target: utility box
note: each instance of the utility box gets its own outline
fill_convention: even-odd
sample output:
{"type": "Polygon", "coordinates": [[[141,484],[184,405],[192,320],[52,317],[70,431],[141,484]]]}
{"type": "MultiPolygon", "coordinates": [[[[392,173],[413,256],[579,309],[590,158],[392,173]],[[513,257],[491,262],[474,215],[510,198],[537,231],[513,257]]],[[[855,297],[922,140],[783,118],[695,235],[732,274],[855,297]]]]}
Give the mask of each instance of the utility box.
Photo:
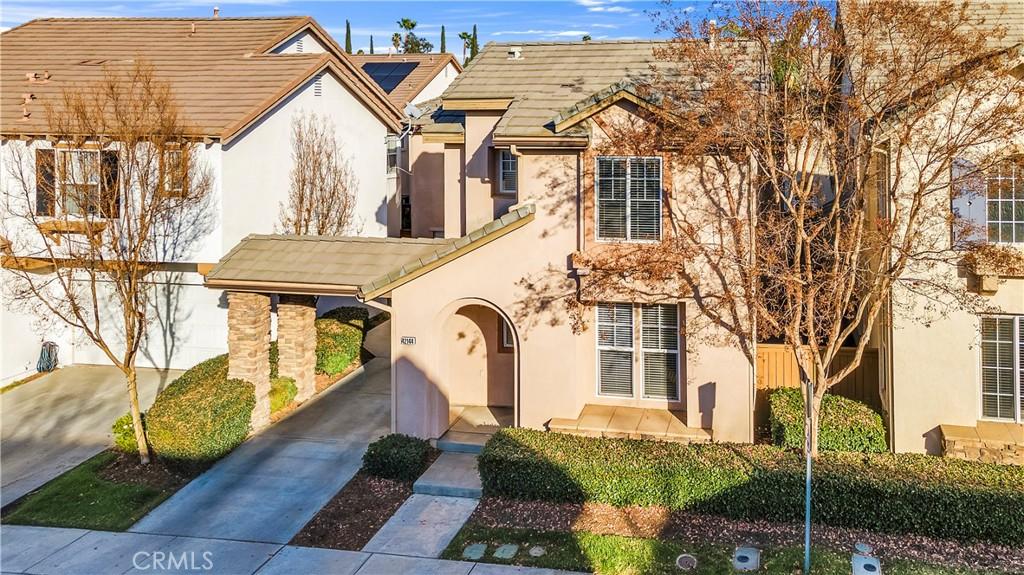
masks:
{"type": "Polygon", "coordinates": [[[864,555],[854,554],[851,559],[853,575],[881,575],[881,566],[878,558],[864,555]]]}
{"type": "Polygon", "coordinates": [[[733,562],[733,568],[739,572],[747,572],[758,571],[760,564],[760,550],[753,547],[739,547],[734,551],[733,562]]]}

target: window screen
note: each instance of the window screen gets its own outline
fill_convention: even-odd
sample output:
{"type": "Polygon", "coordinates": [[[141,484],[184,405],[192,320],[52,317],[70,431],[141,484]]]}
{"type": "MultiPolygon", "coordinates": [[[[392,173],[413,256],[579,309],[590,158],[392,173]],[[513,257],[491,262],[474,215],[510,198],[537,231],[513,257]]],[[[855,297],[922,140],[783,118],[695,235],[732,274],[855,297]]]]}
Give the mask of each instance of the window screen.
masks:
{"type": "Polygon", "coordinates": [[[645,398],[679,400],[678,377],[679,334],[678,319],[678,307],[674,305],[643,305],[641,309],[641,338],[643,365],[643,394],[645,398]]]}

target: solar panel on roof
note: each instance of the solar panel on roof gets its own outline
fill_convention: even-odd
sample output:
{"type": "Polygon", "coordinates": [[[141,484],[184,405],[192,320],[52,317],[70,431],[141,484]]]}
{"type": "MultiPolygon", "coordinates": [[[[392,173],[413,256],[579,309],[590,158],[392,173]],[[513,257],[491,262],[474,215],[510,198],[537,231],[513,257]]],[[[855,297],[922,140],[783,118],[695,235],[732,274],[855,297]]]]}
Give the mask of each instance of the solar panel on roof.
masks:
{"type": "Polygon", "coordinates": [[[389,93],[393,90],[417,67],[418,63],[414,62],[371,62],[363,64],[362,68],[385,92],[389,93]]]}

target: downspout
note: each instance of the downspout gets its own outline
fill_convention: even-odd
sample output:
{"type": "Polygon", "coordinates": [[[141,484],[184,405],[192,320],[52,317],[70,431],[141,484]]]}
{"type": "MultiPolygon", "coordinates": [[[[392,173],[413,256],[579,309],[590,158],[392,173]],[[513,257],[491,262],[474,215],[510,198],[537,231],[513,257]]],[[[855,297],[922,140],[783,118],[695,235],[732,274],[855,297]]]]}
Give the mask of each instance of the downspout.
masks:
{"type": "MultiPolygon", "coordinates": [[[[758,328],[757,315],[755,312],[752,323],[752,357],[750,391],[749,428],[749,439],[752,444],[756,439],[755,425],[756,421],[755,415],[758,374],[757,370],[758,328]]],[[[752,189],[748,199],[748,210],[750,211],[749,240],[751,248],[749,257],[751,266],[756,265],[756,249],[757,203],[755,198],[756,188],[751,180],[752,189]]],[[[755,167],[750,159],[751,174],[755,174],[755,167]]]]}

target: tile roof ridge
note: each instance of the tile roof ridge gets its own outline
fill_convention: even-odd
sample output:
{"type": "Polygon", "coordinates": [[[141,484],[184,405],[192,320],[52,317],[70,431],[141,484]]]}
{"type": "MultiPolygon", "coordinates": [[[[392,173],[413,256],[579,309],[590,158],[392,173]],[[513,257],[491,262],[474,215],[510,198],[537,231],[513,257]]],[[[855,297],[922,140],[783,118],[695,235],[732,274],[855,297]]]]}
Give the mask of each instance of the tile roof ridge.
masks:
{"type": "Polygon", "coordinates": [[[308,18],[308,16],[296,15],[282,15],[280,16],[220,16],[215,18],[210,16],[202,16],[190,17],[186,16],[164,17],[138,16],[104,16],[82,17],[48,17],[32,19],[24,24],[35,22],[88,21],[202,21],[259,21],[282,20],[300,20],[308,18]]]}
{"type": "Polygon", "coordinates": [[[587,41],[575,40],[538,40],[517,42],[515,41],[492,41],[485,43],[485,48],[490,45],[501,46],[544,46],[553,45],[557,46],[576,45],[591,45],[636,44],[650,44],[669,43],[672,39],[621,39],[619,40],[591,40],[587,41]]]}

